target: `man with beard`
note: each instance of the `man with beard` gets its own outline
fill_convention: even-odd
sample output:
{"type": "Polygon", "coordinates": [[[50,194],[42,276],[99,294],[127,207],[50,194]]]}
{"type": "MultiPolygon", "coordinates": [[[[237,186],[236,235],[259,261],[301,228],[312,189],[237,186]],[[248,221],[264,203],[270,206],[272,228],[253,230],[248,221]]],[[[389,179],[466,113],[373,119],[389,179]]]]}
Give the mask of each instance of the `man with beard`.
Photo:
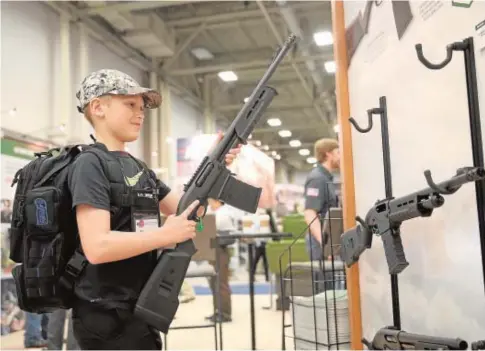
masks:
{"type": "Polygon", "coordinates": [[[309,174],[305,182],[304,194],[305,202],[305,208],[304,215],[307,225],[309,225],[309,232],[306,236],[306,245],[308,254],[312,260],[322,260],[323,246],[325,243],[325,238],[322,246],[322,224],[319,218],[323,219],[330,208],[338,206],[337,186],[334,182],[334,174],[339,170],[340,166],[339,144],[337,140],[331,139],[319,139],[314,146],[314,155],[317,160],[317,164],[309,174]]]}

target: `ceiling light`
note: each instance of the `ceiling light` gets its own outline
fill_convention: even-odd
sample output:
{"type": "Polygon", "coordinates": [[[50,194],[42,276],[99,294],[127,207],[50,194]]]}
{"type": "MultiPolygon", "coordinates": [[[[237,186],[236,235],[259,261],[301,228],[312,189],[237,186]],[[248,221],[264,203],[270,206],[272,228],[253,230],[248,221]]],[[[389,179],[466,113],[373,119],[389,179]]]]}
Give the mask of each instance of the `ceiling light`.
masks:
{"type": "Polygon", "coordinates": [[[339,133],[340,129],[340,127],[338,124],[334,126],[333,129],[335,133],[339,133]]]}
{"type": "Polygon", "coordinates": [[[247,98],[244,98],[244,103],[246,103],[249,99],[249,97],[245,97],[247,98]]]}
{"type": "Polygon", "coordinates": [[[314,157],[308,157],[306,161],[307,161],[307,163],[313,164],[317,162],[316,158],[314,157]]]}
{"type": "Polygon", "coordinates": [[[300,155],[304,156],[308,156],[310,153],[311,152],[307,149],[300,149],[299,152],[300,155]]]}
{"type": "Polygon", "coordinates": [[[290,146],[293,147],[297,147],[301,146],[301,142],[298,140],[291,140],[289,143],[290,146]]]}
{"type": "Polygon", "coordinates": [[[198,48],[193,48],[191,51],[192,54],[199,60],[209,60],[214,58],[213,54],[205,48],[200,47],[198,48]]]}
{"type": "Polygon", "coordinates": [[[326,69],[327,73],[335,73],[336,69],[336,65],[335,61],[328,61],[324,63],[325,71],[326,69]]]}
{"type": "Polygon", "coordinates": [[[252,141],[252,145],[253,144],[257,146],[261,146],[261,141],[257,140],[253,140],[255,141],[252,141]]]}
{"type": "Polygon", "coordinates": [[[276,156],[277,154],[277,152],[276,151],[272,151],[271,154],[272,156],[276,156]]]}
{"type": "Polygon", "coordinates": [[[269,146],[268,145],[264,145],[260,148],[266,151],[269,150],[269,146]]]}
{"type": "Polygon", "coordinates": [[[291,137],[292,134],[291,131],[287,130],[281,130],[277,133],[282,137],[284,138],[288,137],[291,137]]]}
{"type": "Polygon", "coordinates": [[[218,73],[219,78],[224,81],[227,82],[237,81],[238,79],[237,75],[232,71],[223,71],[218,73]]]}
{"type": "Polygon", "coordinates": [[[275,156],[273,157],[277,160],[280,160],[281,158],[282,157],[278,154],[275,156]]]}
{"type": "Polygon", "coordinates": [[[333,37],[331,32],[327,31],[322,31],[314,33],[313,38],[315,42],[318,46],[325,46],[332,45],[333,43],[333,37]]]}
{"type": "Polygon", "coordinates": [[[281,125],[282,124],[280,119],[276,118],[272,118],[267,120],[268,125],[273,126],[271,127],[276,127],[281,125]]]}

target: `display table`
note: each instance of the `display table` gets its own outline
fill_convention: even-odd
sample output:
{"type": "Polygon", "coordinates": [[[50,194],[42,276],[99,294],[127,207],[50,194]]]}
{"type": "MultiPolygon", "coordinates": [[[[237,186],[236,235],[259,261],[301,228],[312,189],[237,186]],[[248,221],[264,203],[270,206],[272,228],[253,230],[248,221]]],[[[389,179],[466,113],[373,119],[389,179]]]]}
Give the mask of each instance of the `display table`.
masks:
{"type": "Polygon", "coordinates": [[[250,233],[232,232],[225,235],[217,235],[217,244],[218,244],[229,239],[238,240],[248,246],[248,255],[249,277],[249,286],[250,308],[251,339],[251,349],[256,351],[255,309],[254,302],[254,273],[252,269],[254,260],[253,253],[255,244],[254,240],[261,239],[269,239],[290,238],[294,235],[291,233],[250,233]]]}

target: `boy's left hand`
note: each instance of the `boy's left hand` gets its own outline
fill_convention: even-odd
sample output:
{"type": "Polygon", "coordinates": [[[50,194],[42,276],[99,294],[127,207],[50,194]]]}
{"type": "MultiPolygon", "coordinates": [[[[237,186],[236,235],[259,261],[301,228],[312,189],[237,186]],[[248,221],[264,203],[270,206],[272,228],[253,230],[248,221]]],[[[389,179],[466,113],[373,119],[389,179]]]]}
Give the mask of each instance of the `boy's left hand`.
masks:
{"type": "MultiPolygon", "coordinates": [[[[232,148],[226,155],[225,158],[226,166],[230,166],[239,153],[240,153],[242,145],[238,144],[236,148],[232,148]]],[[[216,140],[213,147],[210,149],[212,149],[221,141],[223,137],[223,133],[218,131],[216,140]]]]}

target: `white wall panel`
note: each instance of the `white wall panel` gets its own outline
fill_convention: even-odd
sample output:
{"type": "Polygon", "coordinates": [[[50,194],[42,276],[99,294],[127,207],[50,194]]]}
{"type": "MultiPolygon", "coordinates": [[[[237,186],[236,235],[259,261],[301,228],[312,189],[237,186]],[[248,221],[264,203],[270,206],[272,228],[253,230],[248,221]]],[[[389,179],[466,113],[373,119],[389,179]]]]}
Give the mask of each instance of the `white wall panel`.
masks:
{"type": "MultiPolygon", "coordinates": [[[[470,1],[424,1],[420,2],[394,1],[404,7],[393,13],[393,2],[385,0],[372,8],[368,29],[359,44],[351,60],[349,70],[349,83],[351,114],[362,125],[367,125],[366,110],[378,106],[380,95],[387,98],[394,197],[402,196],[427,187],[423,171],[430,168],[437,183],[450,177],[462,166],[472,166],[472,159],[463,53],[454,51],[451,63],[443,70],[429,70],[420,63],[416,55],[415,44],[422,43],[425,56],[432,62],[441,62],[446,56],[446,45],[473,35],[477,44],[476,53],[483,132],[485,132],[485,32],[479,33],[475,27],[485,19],[485,2],[475,1],[470,8],[453,6],[470,1]],[[409,3],[409,12],[404,8],[409,3]]],[[[405,253],[410,264],[399,276],[402,328],[409,332],[454,338],[459,337],[469,341],[483,339],[485,332],[485,300],[474,184],[467,184],[455,194],[445,197],[446,203],[429,218],[419,218],[403,222],[401,234],[405,253]]],[[[375,236],[372,248],[362,255],[360,261],[360,274],[364,336],[370,340],[376,330],[392,323],[392,315],[390,281],[382,240],[375,236]]],[[[364,217],[375,201],[384,197],[384,187],[380,123],[376,116],[373,131],[362,135],[352,128],[356,209],[359,216],[364,217]]],[[[346,25],[350,26],[360,11],[364,14],[366,2],[345,1],[346,25]]]]}

